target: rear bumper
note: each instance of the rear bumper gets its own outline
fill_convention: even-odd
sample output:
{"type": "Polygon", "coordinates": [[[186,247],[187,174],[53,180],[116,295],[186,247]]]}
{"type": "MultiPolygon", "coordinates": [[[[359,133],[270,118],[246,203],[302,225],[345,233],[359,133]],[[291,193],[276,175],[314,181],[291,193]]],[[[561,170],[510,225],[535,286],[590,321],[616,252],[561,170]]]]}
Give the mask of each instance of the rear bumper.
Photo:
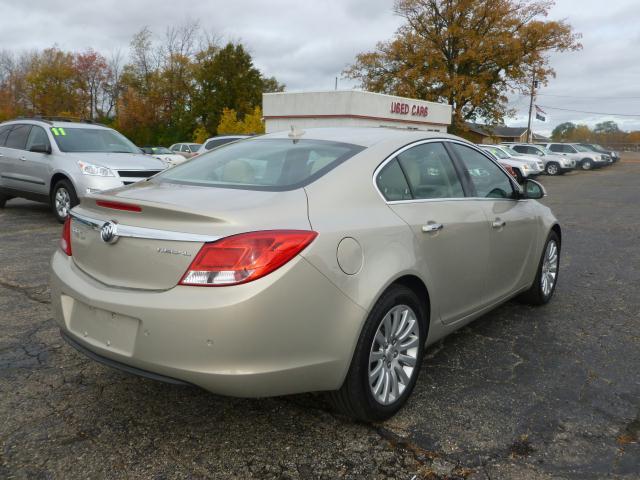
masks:
{"type": "Polygon", "coordinates": [[[218,394],[247,397],[269,396],[339,388],[345,377],[366,312],[349,299],[303,258],[299,257],[270,275],[244,285],[229,287],[177,287],[164,291],[146,291],[112,288],[98,282],[77,268],[71,258],[57,250],[52,259],[51,289],[53,313],[63,335],[94,359],[134,373],[193,384],[218,394]]]}

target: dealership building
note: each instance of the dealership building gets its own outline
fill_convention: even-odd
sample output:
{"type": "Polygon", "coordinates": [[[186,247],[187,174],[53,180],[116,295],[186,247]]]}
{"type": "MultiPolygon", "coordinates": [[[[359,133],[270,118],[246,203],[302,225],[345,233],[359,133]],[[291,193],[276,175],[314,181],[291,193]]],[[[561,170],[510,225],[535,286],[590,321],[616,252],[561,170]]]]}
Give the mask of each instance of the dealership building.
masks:
{"type": "Polygon", "coordinates": [[[330,91],[263,93],[263,114],[267,133],[288,130],[292,127],[299,129],[319,127],[390,127],[442,132],[446,132],[451,123],[452,109],[449,105],[389,95],[354,90],[330,91]]]}

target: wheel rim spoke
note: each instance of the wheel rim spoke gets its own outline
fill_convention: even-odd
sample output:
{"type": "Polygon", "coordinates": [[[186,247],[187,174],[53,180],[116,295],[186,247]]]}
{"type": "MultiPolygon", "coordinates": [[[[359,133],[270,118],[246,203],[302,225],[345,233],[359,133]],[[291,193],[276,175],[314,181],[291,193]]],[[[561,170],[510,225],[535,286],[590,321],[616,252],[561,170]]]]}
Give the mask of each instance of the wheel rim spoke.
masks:
{"type": "Polygon", "coordinates": [[[378,403],[388,405],[397,401],[411,382],[416,370],[418,351],[419,353],[420,332],[415,313],[411,308],[405,305],[396,305],[383,318],[378,327],[371,346],[369,358],[368,377],[371,392],[378,403]]]}

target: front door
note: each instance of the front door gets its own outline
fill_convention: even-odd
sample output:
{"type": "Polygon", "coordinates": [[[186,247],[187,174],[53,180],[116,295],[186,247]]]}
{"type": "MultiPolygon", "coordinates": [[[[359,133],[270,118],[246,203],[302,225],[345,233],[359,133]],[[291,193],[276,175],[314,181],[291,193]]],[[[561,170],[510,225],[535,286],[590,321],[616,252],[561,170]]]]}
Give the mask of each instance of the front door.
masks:
{"type": "Polygon", "coordinates": [[[517,200],[514,185],[509,175],[485,155],[463,144],[451,144],[453,151],[463,167],[473,189],[478,204],[481,205],[489,226],[490,236],[489,262],[487,283],[489,300],[493,302],[507,297],[525,286],[529,276],[526,265],[538,264],[529,260],[530,256],[534,254],[535,242],[537,235],[537,219],[534,206],[531,200],[517,200]]]}

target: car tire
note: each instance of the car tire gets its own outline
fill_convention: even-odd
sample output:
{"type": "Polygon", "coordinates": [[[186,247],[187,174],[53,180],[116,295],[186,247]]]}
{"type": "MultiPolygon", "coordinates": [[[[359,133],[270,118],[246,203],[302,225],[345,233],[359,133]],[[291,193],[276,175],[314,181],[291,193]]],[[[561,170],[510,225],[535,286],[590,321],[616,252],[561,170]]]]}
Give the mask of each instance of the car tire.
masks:
{"type": "Polygon", "coordinates": [[[558,163],[554,162],[550,162],[546,164],[545,170],[548,176],[549,175],[554,176],[559,174],[560,172],[560,168],[558,163]]]}
{"type": "Polygon", "coordinates": [[[68,214],[68,211],[79,203],[79,201],[75,189],[69,180],[64,179],[57,182],[52,190],[51,197],[51,206],[55,217],[60,223],[64,223],[68,214]]]}
{"type": "Polygon", "coordinates": [[[544,305],[550,301],[556,289],[559,271],[559,264],[561,248],[559,237],[555,231],[551,231],[548,236],[540,259],[535,279],[531,287],[517,298],[522,302],[531,305],[544,305]],[[552,282],[550,286],[548,282],[552,282]]]}
{"type": "Polygon", "coordinates": [[[4,208],[7,201],[11,199],[12,197],[6,195],[0,194],[0,209],[4,208]]]}
{"type": "Polygon", "coordinates": [[[385,420],[394,415],[405,404],[415,385],[423,357],[426,338],[426,307],[413,290],[401,285],[393,285],[381,297],[371,311],[364,325],[353,356],[345,381],[339,390],[329,393],[329,400],[337,411],[356,419],[369,422],[385,420]],[[388,342],[386,347],[381,341],[388,342]]]}
{"type": "Polygon", "coordinates": [[[582,170],[591,170],[593,167],[593,163],[591,159],[583,159],[581,162],[581,166],[582,170]]]}

